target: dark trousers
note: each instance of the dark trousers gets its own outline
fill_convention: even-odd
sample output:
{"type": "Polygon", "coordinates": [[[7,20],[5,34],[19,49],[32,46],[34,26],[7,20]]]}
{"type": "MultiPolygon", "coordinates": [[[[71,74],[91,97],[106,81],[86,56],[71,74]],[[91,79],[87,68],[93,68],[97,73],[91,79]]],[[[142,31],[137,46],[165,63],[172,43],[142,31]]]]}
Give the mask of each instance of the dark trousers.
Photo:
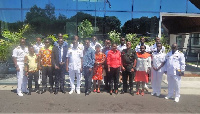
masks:
{"type": "Polygon", "coordinates": [[[110,67],[110,90],[112,90],[113,88],[113,82],[114,84],[114,89],[116,90],[118,90],[119,78],[119,70],[120,70],[118,66],[118,68],[114,68],[110,67]]]}
{"type": "Polygon", "coordinates": [[[129,82],[130,90],[134,89],[133,88],[133,80],[135,73],[136,72],[123,71],[122,74],[123,78],[122,76],[123,82],[123,88],[124,92],[127,92],[127,85],[128,87],[127,83],[128,75],[129,77],[129,82]]]}
{"type": "Polygon", "coordinates": [[[65,80],[66,66],[64,63],[63,65],[59,65],[59,69],[55,69],[55,89],[59,89],[59,84],[60,86],[60,90],[63,91],[64,90],[65,80]]]}
{"type": "Polygon", "coordinates": [[[29,72],[28,75],[28,86],[29,90],[32,90],[32,83],[34,77],[35,86],[35,89],[38,90],[39,88],[38,80],[39,76],[39,72],[38,71],[36,72],[29,72]]]}
{"type": "Polygon", "coordinates": [[[105,67],[106,76],[104,76],[105,89],[106,88],[107,90],[110,86],[110,78],[109,74],[108,69],[109,68],[105,67]]]}
{"type": "Polygon", "coordinates": [[[89,67],[84,67],[83,69],[84,73],[85,83],[85,92],[90,91],[91,91],[91,85],[93,73],[93,68],[92,71],[89,71],[89,67]]]}
{"type": "Polygon", "coordinates": [[[46,88],[47,86],[47,75],[49,78],[49,83],[52,89],[53,87],[53,78],[52,71],[52,67],[48,66],[42,66],[42,84],[43,88],[46,88]]]}

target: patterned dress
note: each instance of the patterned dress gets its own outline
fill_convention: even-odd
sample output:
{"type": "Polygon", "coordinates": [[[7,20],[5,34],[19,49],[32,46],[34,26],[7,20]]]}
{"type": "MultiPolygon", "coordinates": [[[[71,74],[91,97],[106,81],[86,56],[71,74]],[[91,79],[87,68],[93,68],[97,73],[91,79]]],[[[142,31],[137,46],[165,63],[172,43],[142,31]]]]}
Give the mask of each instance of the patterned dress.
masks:
{"type": "Polygon", "coordinates": [[[44,66],[51,66],[51,57],[52,51],[52,47],[51,46],[47,49],[44,48],[40,49],[40,50],[39,54],[41,58],[41,65],[44,66]]]}
{"type": "Polygon", "coordinates": [[[103,76],[103,68],[102,64],[105,60],[106,59],[106,55],[104,53],[100,52],[99,53],[95,53],[95,63],[101,63],[99,64],[95,64],[94,67],[94,73],[93,71],[94,74],[92,79],[95,80],[102,80],[103,79],[102,74],[103,76]]]}

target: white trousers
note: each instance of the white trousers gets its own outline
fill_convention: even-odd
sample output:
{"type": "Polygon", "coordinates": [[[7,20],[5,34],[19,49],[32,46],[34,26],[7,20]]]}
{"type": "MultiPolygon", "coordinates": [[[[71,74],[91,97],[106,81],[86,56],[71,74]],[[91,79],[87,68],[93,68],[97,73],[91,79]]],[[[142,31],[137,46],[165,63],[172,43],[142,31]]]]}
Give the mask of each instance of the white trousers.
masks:
{"type": "Polygon", "coordinates": [[[75,76],[76,74],[77,80],[77,85],[76,90],[80,90],[81,77],[81,73],[77,70],[69,70],[69,74],[70,82],[71,90],[75,90],[75,86],[74,82],[75,76]]]}
{"type": "Polygon", "coordinates": [[[168,84],[168,96],[172,97],[174,94],[174,90],[175,92],[175,97],[180,97],[180,88],[181,80],[181,76],[173,75],[169,75],[167,76],[168,84]]]}
{"type": "Polygon", "coordinates": [[[27,76],[24,75],[24,65],[19,65],[18,64],[20,71],[17,72],[17,84],[18,82],[17,89],[17,93],[24,92],[26,92],[27,88],[28,79],[27,76]]]}
{"type": "Polygon", "coordinates": [[[151,70],[151,83],[153,91],[152,93],[160,94],[161,92],[161,84],[163,76],[163,72],[159,72],[152,69],[151,70]]]}

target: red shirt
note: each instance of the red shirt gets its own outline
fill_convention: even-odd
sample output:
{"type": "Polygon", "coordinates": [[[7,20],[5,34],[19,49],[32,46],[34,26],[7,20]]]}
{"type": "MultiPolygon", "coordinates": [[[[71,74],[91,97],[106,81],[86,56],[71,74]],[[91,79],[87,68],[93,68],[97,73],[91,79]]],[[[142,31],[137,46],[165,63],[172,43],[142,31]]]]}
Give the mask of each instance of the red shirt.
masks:
{"type": "Polygon", "coordinates": [[[117,68],[121,66],[121,52],[118,50],[117,50],[114,52],[113,50],[109,50],[111,51],[108,51],[107,58],[107,64],[111,66],[109,67],[117,68]]]}

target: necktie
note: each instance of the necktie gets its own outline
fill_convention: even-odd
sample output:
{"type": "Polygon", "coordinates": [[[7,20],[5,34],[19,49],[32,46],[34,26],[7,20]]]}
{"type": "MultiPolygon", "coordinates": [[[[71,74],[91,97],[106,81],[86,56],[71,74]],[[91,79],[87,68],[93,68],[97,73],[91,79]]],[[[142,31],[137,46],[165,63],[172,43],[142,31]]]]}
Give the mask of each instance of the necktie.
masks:
{"type": "Polygon", "coordinates": [[[61,60],[61,48],[63,47],[59,46],[59,62],[63,62],[61,60]]]}

